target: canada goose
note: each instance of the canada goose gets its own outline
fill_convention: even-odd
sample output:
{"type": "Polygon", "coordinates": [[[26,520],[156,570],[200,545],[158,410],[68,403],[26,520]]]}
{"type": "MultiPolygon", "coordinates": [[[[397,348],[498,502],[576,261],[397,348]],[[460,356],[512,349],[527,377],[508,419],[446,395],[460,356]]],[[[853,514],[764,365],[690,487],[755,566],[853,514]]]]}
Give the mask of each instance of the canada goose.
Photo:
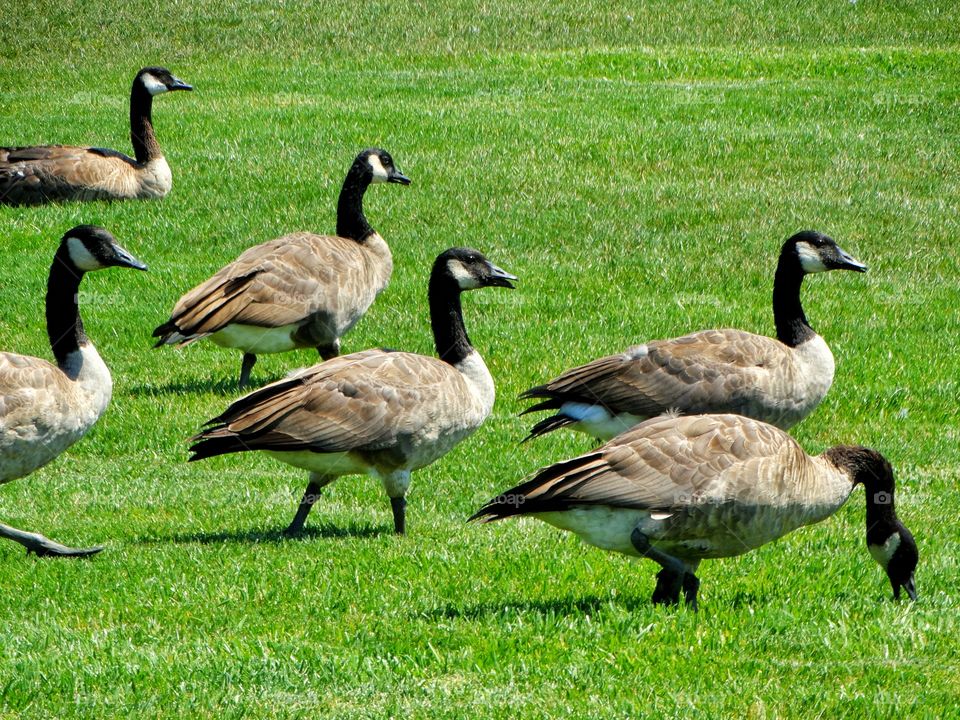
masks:
{"type": "Polygon", "coordinates": [[[226,453],[263,450],[279,461],[310,471],[310,480],[296,516],[285,533],[298,535],[322,488],[342,475],[366,473],[379,478],[391,500],[396,534],[405,533],[405,497],[412,471],[434,462],[477,429],[491,412],[495,395],[493,380],[481,356],[473,349],[463,323],[460,292],[487,286],[511,287],[515,277],[495,266],[476,250],[455,247],[440,254],[433,265],[428,292],[432,329],[439,359],[407,352],[373,349],[335,358],[271,384],[234,402],[224,413],[206,423],[211,426],[193,438],[191,461],[226,453]]]}
{"type": "Polygon", "coordinates": [[[774,278],[773,305],[777,339],[733,329],[707,330],[673,339],[652,341],[567,371],[548,383],[528,389],[520,398],[544,398],[521,414],[551,409],[557,412],[535,424],[526,440],[567,425],[606,441],[643,420],[671,410],[684,415],[731,412],[762,420],[786,430],[811,413],[824,398],[834,379],[834,359],[826,342],[809,326],[800,303],[800,287],[805,274],[842,269],[864,272],[868,268],[845,252],[829,236],[808,230],[792,236],[783,244],[774,278]]]}
{"type": "Polygon", "coordinates": [[[374,148],[359,153],[348,172],[339,195],[337,215],[337,237],[301,232],[290,234],[250,248],[178,301],[169,320],[155,329],[152,336],[160,338],[155,347],[167,344],[186,344],[207,336],[217,345],[244,350],[239,385],[245,388],[258,354],[284,352],[298,348],[315,347],[324,360],[339,355],[340,338],[354,326],[389,282],[392,271],[392,256],[386,242],[368,223],[362,208],[363,195],[370,183],[387,182],[409,185],[411,181],[396,169],[388,152],[374,148]]]}
{"type": "MultiPolygon", "coordinates": [[[[110,403],[112,380],[108,369],[85,334],[78,308],[78,288],[84,273],[113,266],[147,270],[146,266],[117,244],[113,236],[103,228],[80,224],[63,236],[50,269],[46,299],[47,331],[57,365],[35,357],[0,352],[0,484],[25,476],[54,459],[83,436],[94,424],[110,403]]],[[[103,548],[76,549],[67,547],[39,535],[0,524],[0,536],[17,542],[41,556],[87,556],[103,548]]]]}
{"type": "Polygon", "coordinates": [[[169,91],[193,89],[163,67],[146,67],[137,72],[132,85],[130,103],[131,140],[136,159],[111,149],[57,145],[29,147],[0,147],[0,202],[13,205],[23,205],[68,200],[112,200],[142,198],[146,199],[161,198],[171,190],[172,174],[155,135],[151,117],[153,96],[169,91]]]}
{"type": "Polygon", "coordinates": [[[865,487],[867,542],[870,554],[885,569],[897,599],[902,588],[915,600],[914,572],[919,554],[912,535],[898,519],[894,509],[894,478],[891,464],[876,450],[839,445],[811,458],[785,431],[759,421],[735,415],[666,416],[645,421],[594,451],[540,470],[533,478],[491,500],[470,519],[489,521],[517,515],[532,515],[559,528],[577,533],[587,544],[632,556],[647,557],[661,565],[653,603],[677,603],[682,587],[687,602],[695,607],[699,581],[694,574],[701,559],[737,556],[780,537],[797,528],[824,520],[844,505],[857,482],[865,487]]]}

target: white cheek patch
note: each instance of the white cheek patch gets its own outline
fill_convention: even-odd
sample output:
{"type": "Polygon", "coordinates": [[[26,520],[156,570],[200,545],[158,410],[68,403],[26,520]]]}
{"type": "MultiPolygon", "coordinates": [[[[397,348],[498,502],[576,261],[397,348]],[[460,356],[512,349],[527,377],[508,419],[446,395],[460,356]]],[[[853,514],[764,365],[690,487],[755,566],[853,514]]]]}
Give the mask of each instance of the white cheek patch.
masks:
{"type": "Polygon", "coordinates": [[[479,282],[463,263],[461,260],[450,260],[448,263],[448,270],[451,275],[457,282],[460,288],[464,290],[479,288],[479,282]]]}
{"type": "Polygon", "coordinates": [[[168,91],[167,86],[152,74],[147,73],[141,77],[141,81],[148,92],[152,95],[157,95],[168,91]]]}
{"type": "Polygon", "coordinates": [[[82,241],[75,237],[71,237],[67,239],[68,253],[72,261],[77,268],[85,272],[97,270],[104,267],[102,263],[85,247],[82,241]]]}
{"type": "Polygon", "coordinates": [[[368,162],[371,167],[373,174],[373,182],[388,182],[389,175],[378,156],[374,154],[368,157],[368,162]]]}
{"type": "Polygon", "coordinates": [[[805,242],[799,242],[796,247],[802,269],[807,273],[814,273],[827,271],[828,269],[824,264],[817,250],[809,244],[805,242]]]}
{"type": "Polygon", "coordinates": [[[868,549],[871,555],[874,559],[882,568],[886,569],[892,557],[901,543],[901,537],[899,533],[895,532],[885,541],[883,545],[868,545],[868,549]]]}

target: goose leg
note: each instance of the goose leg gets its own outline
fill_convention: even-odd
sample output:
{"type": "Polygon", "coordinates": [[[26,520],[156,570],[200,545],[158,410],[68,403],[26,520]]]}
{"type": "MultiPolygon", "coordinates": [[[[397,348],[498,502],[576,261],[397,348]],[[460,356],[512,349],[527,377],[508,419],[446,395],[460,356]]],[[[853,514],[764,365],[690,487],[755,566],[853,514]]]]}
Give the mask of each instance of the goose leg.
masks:
{"type": "Polygon", "coordinates": [[[283,534],[289,537],[296,536],[302,533],[306,519],[310,512],[313,505],[319,497],[323,486],[325,483],[317,482],[311,473],[311,479],[308,484],[295,516],[293,520],[283,534]]]}
{"type": "Polygon", "coordinates": [[[675,572],[673,569],[669,569],[665,567],[657,574],[657,583],[651,599],[653,604],[678,604],[684,576],[675,572]]]}
{"type": "Polygon", "coordinates": [[[405,534],[405,510],[407,502],[405,497],[398,497],[396,498],[391,498],[391,506],[393,514],[396,534],[405,534]]]}
{"type": "Polygon", "coordinates": [[[651,545],[647,536],[635,528],[631,534],[631,542],[636,550],[643,556],[647,557],[661,565],[662,569],[657,576],[657,583],[652,598],[653,604],[677,604],[682,589],[687,604],[694,610],[698,610],[696,597],[699,586],[699,580],[692,571],[682,561],[655,548],[651,545]]]}
{"type": "Polygon", "coordinates": [[[0,538],[7,538],[22,545],[26,548],[27,554],[34,553],[39,557],[87,557],[95,554],[103,550],[102,546],[87,548],[72,548],[51,540],[39,534],[23,531],[0,523],[0,538]]]}
{"type": "Polygon", "coordinates": [[[238,384],[238,388],[241,389],[245,388],[249,382],[251,372],[256,362],[257,358],[255,354],[249,353],[244,353],[242,361],[241,371],[238,384]]]}
{"type": "Polygon", "coordinates": [[[407,503],[405,498],[410,482],[410,472],[406,470],[398,470],[381,478],[385,489],[390,499],[394,519],[395,533],[400,535],[405,534],[405,511],[407,503]]]}
{"type": "Polygon", "coordinates": [[[683,577],[682,585],[686,604],[694,611],[698,611],[697,594],[699,588],[700,582],[694,573],[687,571],[683,577]]]}

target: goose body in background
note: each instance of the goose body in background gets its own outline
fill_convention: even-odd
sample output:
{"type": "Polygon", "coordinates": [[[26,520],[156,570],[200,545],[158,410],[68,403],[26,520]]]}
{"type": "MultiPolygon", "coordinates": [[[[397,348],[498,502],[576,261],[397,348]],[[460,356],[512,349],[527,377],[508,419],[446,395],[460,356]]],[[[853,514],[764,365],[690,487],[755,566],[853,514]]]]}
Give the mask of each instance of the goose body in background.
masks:
{"type": "Polygon", "coordinates": [[[857,483],[865,485],[867,544],[871,555],[885,569],[897,599],[902,589],[915,600],[914,572],[919,556],[914,539],[895,514],[893,469],[880,453],[863,447],[837,446],[811,458],[786,432],[766,423],[734,415],[665,416],[650,419],[617,437],[596,450],[538,471],[533,478],[498,495],[470,518],[490,521],[525,514],[576,534],[591,545],[632,556],[650,558],[662,566],[653,598],[654,603],[677,603],[682,589],[687,602],[695,607],[699,580],[694,576],[701,559],[738,556],[801,527],[824,520],[843,506],[857,483]]]}
{"type": "Polygon", "coordinates": [[[154,96],[168,91],[192,90],[192,86],[175,77],[164,67],[146,67],[138,72],[132,84],[130,103],[131,139],[135,156],[131,158],[117,151],[103,148],[56,145],[28,147],[0,147],[0,204],[27,205],[58,201],[76,201],[162,198],[171,190],[172,174],[154,133],[151,113],[154,96]]]}
{"type": "MultiPolygon", "coordinates": [[[[50,270],[46,300],[47,330],[57,365],[39,358],[0,352],[0,484],[25,476],[53,460],[83,436],[104,412],[111,398],[112,380],[109,371],[94,346],[85,335],[77,304],[78,288],[85,273],[110,267],[123,267],[146,270],[146,266],[117,244],[112,235],[102,228],[86,225],[75,227],[63,236],[50,270]]],[[[0,524],[0,536],[16,541],[38,555],[81,556],[98,552],[100,548],[78,549],[69,548],[39,535],[0,524]]]]}
{"type": "Polygon", "coordinates": [[[463,323],[460,292],[487,286],[511,287],[515,278],[494,265],[474,249],[454,248],[439,255],[434,264],[428,287],[431,321],[438,358],[411,353],[374,349],[338,357],[271,384],[234,402],[194,439],[192,461],[226,453],[261,450],[280,461],[310,472],[310,480],[296,516],[286,531],[288,535],[298,534],[322,488],[342,475],[364,473],[380,478],[391,501],[396,533],[405,533],[405,497],[412,471],[433,463],[475,431],[492,411],[495,394],[493,380],[481,356],[473,349],[463,323]]]}
{"type": "Polygon", "coordinates": [[[670,411],[685,415],[729,412],[747,416],[788,429],[812,412],[824,398],[834,380],[834,359],[827,344],[808,324],[800,302],[801,283],[806,274],[841,269],[864,272],[867,267],[842,250],[830,237],[806,230],[791,237],[782,246],[774,281],[773,306],[777,337],[772,338],[734,329],[708,330],[673,339],[649,342],[570,370],[547,383],[527,390],[520,397],[540,400],[523,412],[555,411],[532,427],[528,439],[568,425],[605,441],[648,418],[670,411]]]}
{"type": "Polygon", "coordinates": [[[361,202],[370,183],[385,182],[409,184],[410,180],[396,169],[388,152],[371,148],[358,154],[347,175],[339,195],[336,237],[298,232],[253,247],[178,300],[169,320],[155,329],[156,348],[168,343],[181,345],[206,337],[220,346],[244,350],[239,385],[245,387],[258,354],[284,352],[299,348],[315,347],[324,360],[339,355],[340,338],[354,326],[389,282],[392,272],[392,257],[386,242],[366,221],[361,202]]]}

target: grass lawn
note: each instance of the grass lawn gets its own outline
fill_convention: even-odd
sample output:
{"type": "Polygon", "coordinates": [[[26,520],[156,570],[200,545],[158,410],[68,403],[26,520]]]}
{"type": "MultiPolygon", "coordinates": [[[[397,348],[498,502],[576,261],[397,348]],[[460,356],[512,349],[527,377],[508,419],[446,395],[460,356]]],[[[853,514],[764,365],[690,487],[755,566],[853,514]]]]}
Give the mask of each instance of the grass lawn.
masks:
{"type": "MultiPolygon", "coordinates": [[[[600,2],[324,2],[180,0],[160,7],[144,1],[16,0],[0,15],[0,145],[62,142],[128,149],[127,90],[138,67],[162,63],[197,89],[158,98],[153,119],[174,175],[174,191],[163,201],[0,209],[0,349],[51,357],[41,317],[47,270],[60,235],[76,223],[100,223],[152,268],[148,275],[109,270],[83,281],[86,330],[114,373],[114,403],[90,434],[56,462],[0,489],[0,520],[77,545],[104,543],[107,550],[89,562],[26,559],[19,545],[0,543],[0,718],[596,717],[959,717],[960,684],[958,318],[960,11],[945,2],[600,2]],[[917,604],[893,604],[885,576],[865,551],[862,489],[834,518],[745,556],[701,565],[701,612],[650,606],[656,565],[606,554],[535,520],[468,527],[463,520],[487,499],[536,468],[592,447],[585,437],[562,431],[526,446],[517,393],[575,364],[644,340],[724,325],[773,334],[770,298],[775,257],[784,238],[802,228],[822,229],[870,267],[868,274],[832,273],[805,283],[805,310],[838,359],[835,385],[821,407],[793,431],[808,452],[851,441],[881,449],[898,470],[898,512],[921,546],[917,604]],[[233,398],[241,354],[201,343],[183,350],[150,351],[150,333],[182,294],[249,246],[297,229],[333,231],[338,188],[356,152],[371,145],[386,147],[413,185],[372,187],[364,208],[395,254],[392,285],[342,344],[345,353],[379,344],[432,354],[425,294],[430,262],[445,247],[470,244],[520,279],[517,291],[486,290],[464,297],[467,327],[498,383],[498,403],[486,426],[447,457],[413,476],[406,538],[394,537],[387,498],[372,478],[343,478],[316,505],[303,540],[279,540],[305,486],[306,474],[252,453],[187,465],[186,439],[233,398]]],[[[258,385],[316,360],[307,352],[262,357],[253,374],[258,385]]]]}

